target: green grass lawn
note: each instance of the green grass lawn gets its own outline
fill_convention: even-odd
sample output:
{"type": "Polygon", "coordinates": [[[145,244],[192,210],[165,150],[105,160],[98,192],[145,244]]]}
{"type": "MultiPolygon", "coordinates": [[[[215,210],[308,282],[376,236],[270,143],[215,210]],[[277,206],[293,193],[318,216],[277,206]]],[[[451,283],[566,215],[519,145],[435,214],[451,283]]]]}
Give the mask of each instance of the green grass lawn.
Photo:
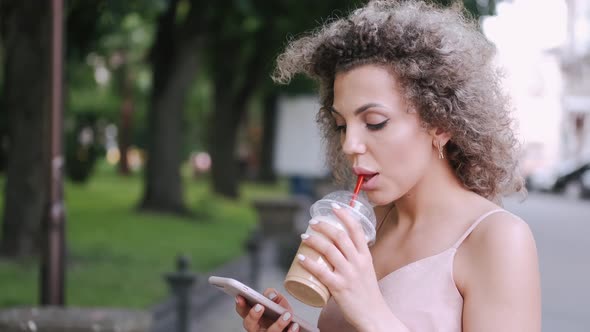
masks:
{"type": "MultiPolygon", "coordinates": [[[[184,253],[191,259],[192,269],[201,272],[207,272],[241,254],[244,250],[244,242],[256,221],[255,213],[248,203],[250,199],[263,196],[287,194],[285,183],[274,186],[246,184],[241,187],[242,199],[235,203],[210,195],[206,179],[198,181],[185,176],[185,200],[195,216],[189,218],[139,213],[134,208],[141,197],[142,185],[140,174],[125,178],[117,176],[113,170],[105,164],[100,164],[92,179],[85,185],[66,183],[65,192],[67,215],[67,238],[69,249],[69,257],[67,273],[67,304],[78,306],[105,306],[146,308],[162,299],[168,291],[162,275],[174,270],[174,261],[177,253],[184,253]]],[[[36,261],[20,262],[0,261],[0,307],[37,304],[38,299],[38,267],[36,261]]]]}

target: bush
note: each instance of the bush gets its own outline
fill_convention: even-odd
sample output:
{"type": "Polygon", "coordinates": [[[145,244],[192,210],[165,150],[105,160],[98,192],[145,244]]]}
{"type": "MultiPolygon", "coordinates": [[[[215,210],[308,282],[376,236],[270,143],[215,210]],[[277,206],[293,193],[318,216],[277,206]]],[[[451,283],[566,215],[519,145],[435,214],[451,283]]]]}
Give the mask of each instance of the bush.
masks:
{"type": "Polygon", "coordinates": [[[74,129],[70,131],[66,134],[65,154],[66,158],[66,174],[72,181],[82,183],[87,181],[92,174],[96,162],[101,150],[97,140],[96,116],[91,113],[77,115],[75,120],[74,129]]]}

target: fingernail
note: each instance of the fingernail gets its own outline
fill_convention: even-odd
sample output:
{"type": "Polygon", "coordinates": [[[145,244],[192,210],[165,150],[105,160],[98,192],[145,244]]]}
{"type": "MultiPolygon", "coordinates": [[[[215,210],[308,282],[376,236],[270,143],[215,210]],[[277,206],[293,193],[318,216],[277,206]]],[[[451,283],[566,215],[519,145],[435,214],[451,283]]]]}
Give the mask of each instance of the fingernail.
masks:
{"type": "Polygon", "coordinates": [[[273,292],[272,292],[268,294],[268,298],[272,300],[277,297],[277,294],[273,292]]]}
{"type": "Polygon", "coordinates": [[[309,238],[309,234],[301,234],[301,239],[304,240],[308,239],[309,238]]]}
{"type": "Polygon", "coordinates": [[[291,328],[291,331],[297,331],[299,329],[299,325],[298,323],[294,323],[291,328]]]}
{"type": "Polygon", "coordinates": [[[238,297],[235,297],[235,302],[238,303],[239,303],[239,301],[238,297]]]}
{"type": "Polygon", "coordinates": [[[332,208],[336,210],[337,210],[341,209],[341,206],[335,203],[331,203],[332,208]]]}
{"type": "Polygon", "coordinates": [[[319,223],[319,220],[315,219],[311,219],[309,222],[310,225],[315,225],[319,223]]]}
{"type": "Polygon", "coordinates": [[[258,304],[256,304],[254,308],[255,312],[260,312],[262,309],[262,305],[258,304]]]}
{"type": "Polygon", "coordinates": [[[283,316],[282,319],[285,321],[289,320],[291,317],[291,316],[290,312],[286,312],[283,316]]]}
{"type": "Polygon", "coordinates": [[[297,258],[301,261],[303,261],[307,258],[302,254],[297,254],[297,258]]]}

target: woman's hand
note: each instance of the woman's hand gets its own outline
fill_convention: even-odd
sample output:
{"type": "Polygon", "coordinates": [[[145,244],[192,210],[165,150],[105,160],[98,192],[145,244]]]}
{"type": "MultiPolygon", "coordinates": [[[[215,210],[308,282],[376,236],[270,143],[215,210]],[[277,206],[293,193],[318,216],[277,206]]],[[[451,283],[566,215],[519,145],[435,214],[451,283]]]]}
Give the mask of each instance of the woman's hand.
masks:
{"type": "Polygon", "coordinates": [[[380,313],[387,312],[391,313],[383,298],[378,285],[371,254],[369,250],[365,236],[360,224],[348,213],[337,205],[333,205],[334,214],[340,219],[346,230],[342,230],[326,222],[322,222],[320,216],[310,221],[311,228],[324,236],[303,234],[302,238],[305,243],[322,255],[327,262],[333,267],[333,271],[327,266],[301,256],[298,257],[300,264],[328,288],[348,322],[359,330],[370,330],[380,313]]]}
{"type": "Polygon", "coordinates": [[[244,298],[240,296],[236,296],[236,311],[243,319],[243,327],[249,332],[268,332],[299,331],[299,326],[296,322],[290,326],[292,318],[292,309],[286,298],[274,289],[269,288],[264,291],[263,295],[289,310],[276,320],[272,320],[263,315],[266,308],[259,304],[252,307],[248,304],[244,298]]]}

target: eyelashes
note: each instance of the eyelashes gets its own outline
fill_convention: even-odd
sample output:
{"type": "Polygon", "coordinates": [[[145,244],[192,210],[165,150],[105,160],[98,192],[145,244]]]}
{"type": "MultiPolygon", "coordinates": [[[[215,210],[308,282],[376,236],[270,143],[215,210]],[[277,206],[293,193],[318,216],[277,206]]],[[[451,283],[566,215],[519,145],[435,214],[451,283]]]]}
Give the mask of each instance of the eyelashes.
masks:
{"type": "Polygon", "coordinates": [[[367,129],[368,129],[371,131],[376,131],[381,129],[385,127],[389,120],[389,119],[386,120],[380,123],[376,124],[366,124],[367,129]]]}
{"type": "MultiPolygon", "coordinates": [[[[389,121],[389,119],[388,119],[384,121],[376,124],[371,124],[367,123],[366,126],[366,128],[370,131],[377,131],[382,129],[386,126],[389,121]]],[[[335,129],[337,132],[344,133],[346,132],[346,125],[337,125],[335,129]]]]}

